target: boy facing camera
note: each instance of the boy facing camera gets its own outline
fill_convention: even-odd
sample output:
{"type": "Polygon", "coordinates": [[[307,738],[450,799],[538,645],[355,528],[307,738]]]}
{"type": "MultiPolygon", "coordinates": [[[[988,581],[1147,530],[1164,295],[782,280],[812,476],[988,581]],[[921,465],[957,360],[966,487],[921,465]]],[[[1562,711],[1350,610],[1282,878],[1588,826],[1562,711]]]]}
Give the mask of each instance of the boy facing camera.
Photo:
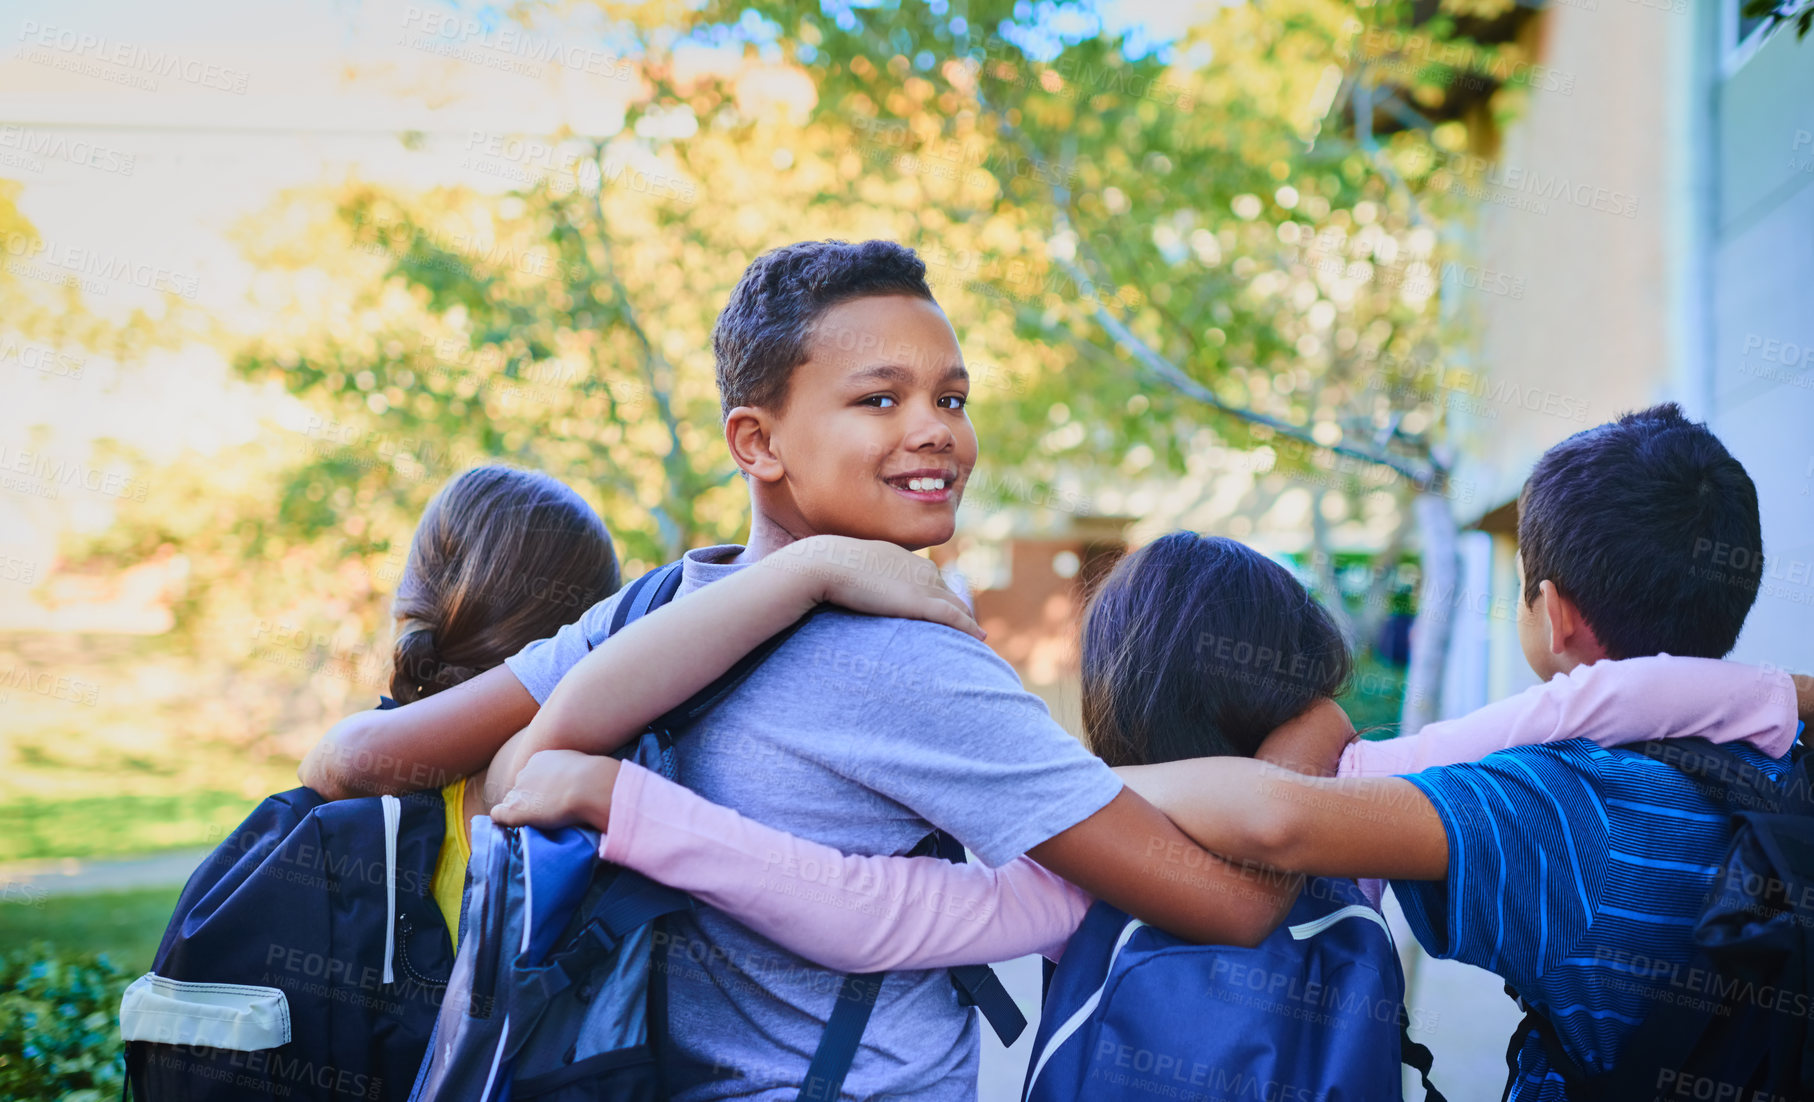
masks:
{"type": "MultiPolygon", "coordinates": [[[[1005,663],[966,630],[962,613],[937,624],[825,609],[676,743],[681,784],[758,820],[853,853],[904,854],[936,827],[994,866],[1026,853],[1088,891],[1155,925],[1197,940],[1254,945],[1274,927],[1298,893],[1294,878],[1255,878],[1201,850],[1056,724],[1005,663]],[[1168,860],[1186,849],[1200,858],[1184,878],[1168,860]]],[[[955,334],[924,281],[924,264],[903,245],[805,242],[759,256],[740,280],[713,332],[726,444],[749,485],[753,518],[747,543],[687,552],[676,614],[701,587],[714,585],[712,617],[700,645],[743,652],[756,645],[736,603],[745,593],[762,602],[815,569],[810,536],[860,537],[914,550],[946,542],[979,446],[965,409],[969,383],[955,334]]],[[[494,793],[508,788],[519,764],[539,749],[560,747],[607,753],[635,732],[599,730],[613,687],[588,681],[583,660],[609,633],[616,597],[482,676],[411,706],[344,719],[303,763],[303,782],[333,796],[421,785],[410,777],[469,774],[522,731],[490,771],[494,793]]],[[[705,908],[668,926],[673,1098],[793,1099],[836,999],[839,977],[705,908]]],[[[858,1097],[974,1098],[978,1027],[942,969],[889,973],[844,1089],[858,1097]]],[[[1295,724],[1264,751],[1283,761],[1334,762],[1351,730],[1343,722],[1295,724]]],[[[802,588],[802,614],[817,597],[802,588]]]]}

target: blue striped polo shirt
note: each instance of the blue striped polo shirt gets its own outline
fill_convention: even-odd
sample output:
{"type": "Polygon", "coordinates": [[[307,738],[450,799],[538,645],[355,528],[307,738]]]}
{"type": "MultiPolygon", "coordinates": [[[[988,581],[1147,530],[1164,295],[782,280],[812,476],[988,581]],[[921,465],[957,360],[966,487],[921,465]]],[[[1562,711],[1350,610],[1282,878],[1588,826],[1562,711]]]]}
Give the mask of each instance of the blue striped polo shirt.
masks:
{"type": "MultiPolygon", "coordinates": [[[[1408,777],[1432,802],[1448,834],[1449,872],[1445,881],[1391,881],[1414,935],[1430,954],[1479,966],[1501,976],[1552,1021],[1567,1052],[1590,1073],[1609,1069],[1634,1027],[1660,1002],[1706,998],[1708,978],[1684,967],[1691,956],[1692,929],[1732,837],[1726,818],[1676,769],[1629,751],[1609,750],[1582,739],[1508,749],[1471,763],[1436,768],[1408,777]]],[[[1566,1090],[1533,1031],[1524,1041],[1510,1095],[1512,1102],[1566,1102],[1566,1090]]],[[[1779,782],[1788,765],[1741,743],[1729,748],[1779,782]]]]}

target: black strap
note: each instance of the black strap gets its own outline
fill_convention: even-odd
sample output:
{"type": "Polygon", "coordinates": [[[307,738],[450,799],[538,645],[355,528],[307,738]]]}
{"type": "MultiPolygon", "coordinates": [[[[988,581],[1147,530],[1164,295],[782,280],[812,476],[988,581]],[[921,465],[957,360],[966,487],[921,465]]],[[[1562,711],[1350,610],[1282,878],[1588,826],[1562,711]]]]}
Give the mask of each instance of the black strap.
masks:
{"type": "Polygon", "coordinates": [[[1026,1018],[991,967],[979,964],[950,967],[948,971],[963,1003],[977,1007],[1005,1046],[1012,1046],[1028,1025],[1026,1018]]]}
{"type": "Polygon", "coordinates": [[[819,610],[815,609],[747,653],[719,678],[658,719],[651,725],[652,729],[675,735],[709,711],[747,680],[750,675],[778,649],[817,615],[819,610]]]}
{"type": "Polygon", "coordinates": [[[1399,1021],[1401,1052],[1401,1062],[1411,1067],[1418,1072],[1427,1102],[1446,1102],[1446,1098],[1432,1083],[1430,1076],[1434,1060],[1433,1055],[1427,1047],[1413,1040],[1409,1034],[1409,1015],[1402,1002],[1399,1008],[1399,1021]]]}
{"type": "Polygon", "coordinates": [[[1700,737],[1648,741],[1630,745],[1627,749],[1674,768],[1681,773],[1714,805],[1732,812],[1776,812],[1781,804],[1783,789],[1765,773],[1730,751],[1700,737]]]}
{"type": "Polygon", "coordinates": [[[841,983],[837,999],[795,1102],[820,1102],[837,1099],[853,1062],[862,1036],[875,1005],[885,973],[847,974],[841,983]]]}
{"type": "MultiPolygon", "coordinates": [[[[627,586],[614,609],[607,637],[616,635],[627,623],[668,602],[678,589],[683,577],[683,561],[677,561],[645,573],[627,586]]],[[[602,639],[596,640],[588,638],[587,643],[588,649],[594,649],[602,639]]]]}
{"type": "Polygon", "coordinates": [[[1507,1050],[1508,1071],[1507,1095],[1518,1072],[1518,1060],[1528,1038],[1535,1033],[1548,1059],[1550,1066],[1565,1081],[1570,1102],[1587,1102],[1601,1095],[1592,1077],[1565,1048],[1552,1022],[1534,1006],[1525,1001],[1510,984],[1505,984],[1505,991],[1525,1013],[1514,1033],[1507,1050]]]}
{"type": "Polygon", "coordinates": [[[574,982],[578,982],[621,943],[624,936],[660,918],[694,909],[696,905],[692,897],[623,868],[600,897],[596,915],[551,960],[574,982]]]}
{"type": "MultiPolygon", "coordinates": [[[[977,1007],[1005,1047],[1013,1044],[1027,1027],[1028,1021],[993,969],[986,964],[952,966],[947,971],[963,1005],[977,1007]]],[[[967,863],[963,846],[943,830],[935,830],[911,850],[908,856],[934,856],[955,864],[967,863]]]]}

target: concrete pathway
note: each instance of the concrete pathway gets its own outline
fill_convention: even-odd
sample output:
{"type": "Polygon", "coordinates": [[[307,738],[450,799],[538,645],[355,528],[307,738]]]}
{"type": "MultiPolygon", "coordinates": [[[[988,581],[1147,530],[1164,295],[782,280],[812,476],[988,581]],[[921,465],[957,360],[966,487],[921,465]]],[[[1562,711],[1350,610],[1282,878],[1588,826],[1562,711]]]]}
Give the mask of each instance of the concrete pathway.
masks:
{"type": "Polygon", "coordinates": [[[211,850],[191,849],[140,857],[87,859],[69,858],[22,862],[0,865],[0,901],[31,901],[53,895],[74,895],[164,887],[180,887],[211,850]]]}

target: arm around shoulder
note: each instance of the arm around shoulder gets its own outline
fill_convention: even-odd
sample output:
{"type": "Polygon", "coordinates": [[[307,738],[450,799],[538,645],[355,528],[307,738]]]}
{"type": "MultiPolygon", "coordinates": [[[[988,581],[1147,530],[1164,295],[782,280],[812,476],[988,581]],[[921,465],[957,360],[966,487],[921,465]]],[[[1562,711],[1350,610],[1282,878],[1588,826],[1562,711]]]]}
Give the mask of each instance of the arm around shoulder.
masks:
{"type": "Polygon", "coordinates": [[[357,713],[338,722],[306,756],[297,773],[304,784],[330,799],[400,793],[438,787],[484,768],[498,749],[533,718],[538,708],[535,699],[507,667],[499,666],[463,683],[399,708],[357,713]]]}

